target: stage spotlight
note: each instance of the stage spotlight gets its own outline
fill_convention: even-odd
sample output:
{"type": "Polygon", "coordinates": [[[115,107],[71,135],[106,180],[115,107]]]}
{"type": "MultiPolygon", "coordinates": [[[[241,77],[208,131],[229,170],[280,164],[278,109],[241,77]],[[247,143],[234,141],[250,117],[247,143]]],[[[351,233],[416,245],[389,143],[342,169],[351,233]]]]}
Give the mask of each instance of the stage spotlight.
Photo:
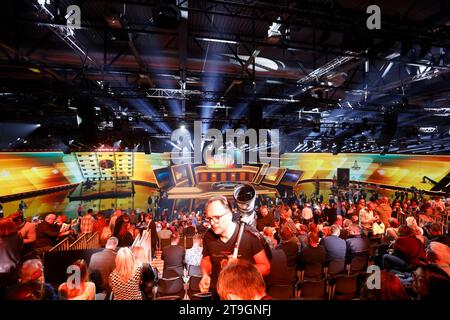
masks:
{"type": "Polygon", "coordinates": [[[186,128],[186,126],[185,125],[181,125],[180,128],[180,129],[185,130],[186,128]]]}

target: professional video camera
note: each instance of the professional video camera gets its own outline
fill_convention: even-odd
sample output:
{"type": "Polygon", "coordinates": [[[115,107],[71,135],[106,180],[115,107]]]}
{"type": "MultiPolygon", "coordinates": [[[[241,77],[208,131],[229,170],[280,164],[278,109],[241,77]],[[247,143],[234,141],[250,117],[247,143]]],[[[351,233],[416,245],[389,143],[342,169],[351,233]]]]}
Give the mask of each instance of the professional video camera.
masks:
{"type": "Polygon", "coordinates": [[[241,221],[242,221],[251,226],[255,227],[255,211],[254,211],[256,196],[256,191],[251,185],[247,184],[240,184],[234,188],[233,196],[238,208],[238,213],[239,211],[241,217],[241,221]]]}

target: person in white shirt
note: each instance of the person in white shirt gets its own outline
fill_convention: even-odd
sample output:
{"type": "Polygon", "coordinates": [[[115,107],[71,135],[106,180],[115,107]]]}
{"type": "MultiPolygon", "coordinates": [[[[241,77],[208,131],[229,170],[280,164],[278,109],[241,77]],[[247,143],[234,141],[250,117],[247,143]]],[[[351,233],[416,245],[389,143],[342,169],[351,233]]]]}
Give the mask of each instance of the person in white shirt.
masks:
{"type": "Polygon", "coordinates": [[[311,208],[311,205],[309,203],[302,209],[301,216],[302,220],[303,218],[303,223],[306,224],[307,224],[312,221],[313,217],[313,212],[311,208]]]}
{"type": "Polygon", "coordinates": [[[376,220],[373,211],[376,207],[375,203],[371,202],[367,202],[367,207],[362,208],[359,213],[359,220],[361,228],[362,228],[365,235],[366,235],[367,237],[372,229],[373,224],[376,220]]]}

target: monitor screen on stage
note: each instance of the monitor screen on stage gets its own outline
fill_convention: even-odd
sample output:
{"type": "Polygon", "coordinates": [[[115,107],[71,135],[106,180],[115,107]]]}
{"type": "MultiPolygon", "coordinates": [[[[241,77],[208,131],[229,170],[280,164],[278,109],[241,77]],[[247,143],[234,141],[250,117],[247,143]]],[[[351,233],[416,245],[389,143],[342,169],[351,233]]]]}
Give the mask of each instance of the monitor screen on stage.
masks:
{"type": "Polygon", "coordinates": [[[286,169],[284,169],[273,167],[269,167],[271,168],[268,168],[265,176],[262,182],[263,183],[271,185],[278,185],[286,171],[286,169]]]}
{"type": "Polygon", "coordinates": [[[162,168],[154,170],[155,177],[157,181],[157,183],[160,189],[165,190],[169,188],[174,186],[174,184],[170,167],[164,167],[166,168],[162,168]]]}
{"type": "Polygon", "coordinates": [[[176,185],[191,186],[193,185],[193,176],[191,166],[187,164],[184,164],[180,165],[175,165],[171,166],[172,176],[173,174],[173,179],[176,185]]]}
{"type": "Polygon", "coordinates": [[[303,174],[303,172],[298,170],[287,170],[280,182],[280,185],[291,186],[295,186],[301,178],[303,174]]]}

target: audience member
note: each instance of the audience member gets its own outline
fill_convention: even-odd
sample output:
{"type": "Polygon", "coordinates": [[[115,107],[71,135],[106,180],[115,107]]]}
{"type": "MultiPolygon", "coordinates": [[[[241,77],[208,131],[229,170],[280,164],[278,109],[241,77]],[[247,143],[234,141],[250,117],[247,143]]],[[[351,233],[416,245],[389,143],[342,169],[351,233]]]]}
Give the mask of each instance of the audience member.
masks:
{"type": "Polygon", "coordinates": [[[82,259],[76,261],[68,268],[72,268],[68,274],[69,274],[67,281],[59,286],[58,291],[58,296],[60,300],[94,300],[96,292],[95,283],[87,281],[89,276],[86,262],[82,259]]]}
{"type": "Polygon", "coordinates": [[[8,300],[56,300],[58,297],[53,287],[49,284],[43,281],[43,266],[41,260],[37,259],[31,259],[24,262],[21,267],[21,271],[20,282],[7,289],[3,299],[8,300]]]}
{"type": "Polygon", "coordinates": [[[201,263],[203,247],[202,244],[202,238],[200,235],[196,234],[193,238],[193,246],[190,248],[186,250],[185,259],[185,263],[188,270],[189,271],[192,269],[199,269],[201,263]],[[194,267],[198,267],[199,268],[194,268],[194,267]]]}
{"type": "Polygon", "coordinates": [[[111,290],[109,283],[109,277],[111,273],[115,268],[116,251],[115,251],[118,245],[118,239],[115,237],[111,237],[106,241],[105,249],[92,255],[90,261],[89,265],[89,269],[92,281],[95,283],[96,287],[97,293],[104,293],[109,294],[111,290]]]}
{"type": "Polygon", "coordinates": [[[114,300],[141,300],[143,299],[140,287],[142,276],[142,268],[136,263],[132,251],[127,247],[120,248],[117,254],[115,262],[116,267],[110,275],[110,284],[112,291],[114,300]]]}
{"type": "Polygon", "coordinates": [[[18,232],[17,227],[13,220],[8,218],[2,218],[0,221],[0,297],[2,292],[2,290],[8,286],[12,285],[18,281],[19,265],[21,261],[22,257],[21,253],[23,248],[23,242],[22,238],[18,232]]]}
{"type": "Polygon", "coordinates": [[[270,299],[265,292],[265,284],[262,276],[255,266],[246,260],[239,260],[236,262],[231,262],[221,270],[217,283],[217,292],[222,300],[265,300],[270,299]]]}
{"type": "Polygon", "coordinates": [[[419,266],[413,273],[413,284],[412,286],[417,296],[417,300],[438,301],[448,301],[448,293],[450,289],[450,276],[446,272],[436,265],[431,264],[427,265],[419,266]]]}
{"type": "Polygon", "coordinates": [[[153,297],[153,290],[157,282],[158,278],[157,274],[149,262],[148,256],[144,248],[139,246],[136,246],[132,248],[133,255],[135,259],[137,267],[142,267],[142,276],[140,288],[143,294],[143,298],[150,301],[153,297]]]}
{"type": "Polygon", "coordinates": [[[384,301],[407,300],[412,300],[407,293],[405,287],[397,276],[390,272],[385,270],[381,270],[379,283],[381,287],[377,288],[373,288],[369,289],[365,280],[361,289],[360,296],[360,300],[377,300],[384,301]]]}
{"type": "Polygon", "coordinates": [[[429,244],[426,250],[427,259],[431,263],[436,265],[442,269],[450,276],[450,247],[449,247],[442,243],[434,241],[429,243],[429,244]]]}
{"type": "Polygon", "coordinates": [[[334,261],[344,261],[346,256],[346,243],[343,239],[339,238],[340,230],[338,226],[331,226],[331,235],[322,239],[319,244],[324,247],[326,251],[327,255],[326,262],[334,261]]]}
{"type": "Polygon", "coordinates": [[[176,275],[181,276],[184,274],[184,267],[185,249],[181,246],[179,246],[179,241],[180,239],[178,233],[173,233],[171,236],[171,244],[163,249],[161,258],[164,262],[164,266],[163,275],[164,278],[168,278],[176,276],[176,275]]]}

